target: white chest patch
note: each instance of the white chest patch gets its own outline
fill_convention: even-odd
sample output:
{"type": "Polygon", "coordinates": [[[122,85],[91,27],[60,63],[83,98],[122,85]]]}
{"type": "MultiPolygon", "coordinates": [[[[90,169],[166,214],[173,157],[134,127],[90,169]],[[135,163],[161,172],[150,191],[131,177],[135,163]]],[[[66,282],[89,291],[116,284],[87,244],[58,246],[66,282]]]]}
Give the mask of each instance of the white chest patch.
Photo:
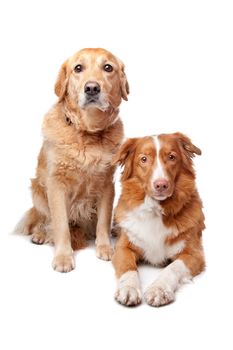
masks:
{"type": "Polygon", "coordinates": [[[184,246],[184,241],[180,241],[172,245],[165,244],[166,239],[173,231],[169,228],[165,227],[162,220],[162,207],[154,200],[146,196],[144,203],[132,211],[127,215],[126,219],[121,222],[120,225],[127,233],[129,240],[136,246],[142,249],[144,253],[144,259],[154,265],[161,264],[167,259],[171,258],[175,255],[183,250],[184,246]]]}

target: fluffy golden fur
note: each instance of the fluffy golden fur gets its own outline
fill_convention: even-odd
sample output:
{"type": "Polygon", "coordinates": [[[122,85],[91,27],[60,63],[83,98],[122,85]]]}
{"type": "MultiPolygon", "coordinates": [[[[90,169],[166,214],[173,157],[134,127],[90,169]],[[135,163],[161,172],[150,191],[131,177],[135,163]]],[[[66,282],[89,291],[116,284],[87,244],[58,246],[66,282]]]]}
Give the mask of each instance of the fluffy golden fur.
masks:
{"type": "Polygon", "coordinates": [[[43,124],[43,133],[44,141],[39,155],[36,176],[32,181],[32,189],[33,207],[26,213],[17,227],[17,231],[32,235],[32,242],[39,244],[52,241],[55,245],[55,255],[53,261],[54,270],[65,272],[72,270],[75,264],[72,250],[85,246],[84,238],[96,235],[97,255],[101,259],[110,260],[113,253],[109,240],[114,192],[113,177],[115,167],[111,164],[113,156],[117,151],[123,139],[123,126],[118,114],[118,109],[122,98],[126,100],[129,88],[124,69],[123,63],[111,53],[103,49],[83,49],[67,60],[61,67],[55,86],[55,91],[59,99],[58,101],[45,116],[43,124]]]}
{"type": "Polygon", "coordinates": [[[149,287],[145,294],[145,298],[148,304],[158,306],[166,304],[174,300],[176,290],[181,282],[198,274],[204,269],[205,263],[201,239],[202,231],[205,227],[201,201],[195,183],[195,173],[193,168],[192,159],[195,154],[201,155],[200,149],[193,145],[188,137],[180,133],[164,134],[154,137],[135,138],[127,140],[121,147],[116,156],[115,161],[125,166],[121,179],[122,185],[122,192],[115,213],[116,223],[121,232],[113,258],[113,263],[119,283],[115,298],[124,305],[135,305],[141,302],[140,289],[137,274],[137,263],[141,260],[145,260],[155,265],[162,265],[171,262],[153,285],[149,287]]]}

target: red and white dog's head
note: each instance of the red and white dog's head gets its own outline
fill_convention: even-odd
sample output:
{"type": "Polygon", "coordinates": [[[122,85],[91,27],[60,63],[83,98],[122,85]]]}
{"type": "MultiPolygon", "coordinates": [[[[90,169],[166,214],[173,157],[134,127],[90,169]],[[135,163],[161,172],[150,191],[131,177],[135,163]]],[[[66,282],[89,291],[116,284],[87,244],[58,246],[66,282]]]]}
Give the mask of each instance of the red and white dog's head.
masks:
{"type": "Polygon", "coordinates": [[[186,136],[180,133],[176,133],[172,134],[163,134],[156,136],[151,136],[140,138],[129,138],[121,147],[115,158],[114,162],[124,166],[124,170],[121,178],[122,182],[129,181],[130,183],[135,182],[143,188],[145,194],[157,200],[162,201],[172,196],[176,187],[177,183],[181,177],[185,182],[185,178],[190,178],[194,179],[195,176],[192,164],[192,159],[195,154],[199,155],[201,154],[201,150],[192,144],[191,140],[186,136]]]}

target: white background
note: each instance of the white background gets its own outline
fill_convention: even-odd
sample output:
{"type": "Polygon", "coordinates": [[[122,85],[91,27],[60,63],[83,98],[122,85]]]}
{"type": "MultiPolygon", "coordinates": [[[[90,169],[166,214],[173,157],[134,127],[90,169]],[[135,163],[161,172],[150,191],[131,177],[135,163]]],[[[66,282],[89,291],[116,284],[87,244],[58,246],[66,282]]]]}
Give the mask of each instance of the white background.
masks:
{"type": "MultiPolygon", "coordinates": [[[[108,0],[64,1],[8,1],[0,4],[0,78],[1,120],[0,124],[1,196],[0,267],[0,348],[6,350],[22,349],[26,350],[49,349],[171,349],[232,349],[232,316],[233,312],[232,267],[232,194],[232,155],[233,149],[231,120],[233,109],[232,97],[233,89],[233,14],[231,1],[187,1],[112,1],[108,0]],[[115,279],[112,264],[97,260],[93,246],[76,254],[76,270],[68,274],[55,273],[51,267],[53,251],[49,246],[35,246],[26,238],[9,234],[19,218],[30,205],[29,178],[34,176],[37,155],[42,141],[40,130],[43,116],[56,99],[53,90],[58,70],[65,59],[83,47],[104,47],[124,60],[131,89],[128,103],[124,102],[121,107],[121,115],[124,122],[126,136],[136,136],[166,132],[181,131],[189,135],[195,144],[202,149],[203,155],[195,160],[198,187],[204,203],[207,228],[204,233],[204,244],[207,262],[207,271],[185,287],[178,293],[176,302],[169,306],[158,309],[152,308],[144,304],[136,308],[125,308],[114,302],[115,279]]],[[[159,273],[154,267],[142,266],[140,272],[143,290],[159,273]]]]}

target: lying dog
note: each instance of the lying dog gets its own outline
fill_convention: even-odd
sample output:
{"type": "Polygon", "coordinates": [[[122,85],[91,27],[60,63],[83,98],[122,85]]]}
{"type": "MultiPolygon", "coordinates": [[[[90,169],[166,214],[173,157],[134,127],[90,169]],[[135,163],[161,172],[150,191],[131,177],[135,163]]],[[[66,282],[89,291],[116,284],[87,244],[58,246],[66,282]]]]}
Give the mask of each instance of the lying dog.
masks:
{"type": "Polygon", "coordinates": [[[141,296],[136,263],[140,260],[144,260],[154,265],[158,265],[170,263],[163,271],[158,278],[145,292],[145,301],[152,306],[159,306],[167,304],[174,300],[176,290],[180,284],[198,274],[204,269],[205,263],[201,239],[202,231],[205,227],[201,201],[198,194],[195,183],[195,175],[192,163],[192,159],[195,154],[201,155],[200,149],[193,145],[188,137],[180,133],[130,139],[123,144],[115,158],[115,162],[125,166],[122,176],[122,192],[115,213],[115,220],[121,232],[112,261],[118,278],[118,286],[115,297],[118,302],[125,305],[138,305],[141,301],[141,296]]]}
{"type": "Polygon", "coordinates": [[[129,92],[129,88],[122,62],[109,52],[103,49],[83,49],[65,62],[61,68],[54,88],[59,100],[45,116],[43,127],[44,142],[39,155],[36,176],[32,181],[32,194],[34,206],[25,215],[19,224],[16,230],[28,234],[32,234],[32,242],[39,244],[50,241],[55,244],[55,256],[53,260],[54,269],[61,272],[67,272],[73,269],[75,265],[72,247],[76,249],[84,244],[83,240],[85,236],[96,234],[97,256],[105,260],[110,260],[114,250],[110,246],[109,234],[111,223],[113,198],[114,194],[112,157],[117,151],[123,139],[123,126],[119,116],[119,107],[122,98],[126,100],[129,92]]]}

